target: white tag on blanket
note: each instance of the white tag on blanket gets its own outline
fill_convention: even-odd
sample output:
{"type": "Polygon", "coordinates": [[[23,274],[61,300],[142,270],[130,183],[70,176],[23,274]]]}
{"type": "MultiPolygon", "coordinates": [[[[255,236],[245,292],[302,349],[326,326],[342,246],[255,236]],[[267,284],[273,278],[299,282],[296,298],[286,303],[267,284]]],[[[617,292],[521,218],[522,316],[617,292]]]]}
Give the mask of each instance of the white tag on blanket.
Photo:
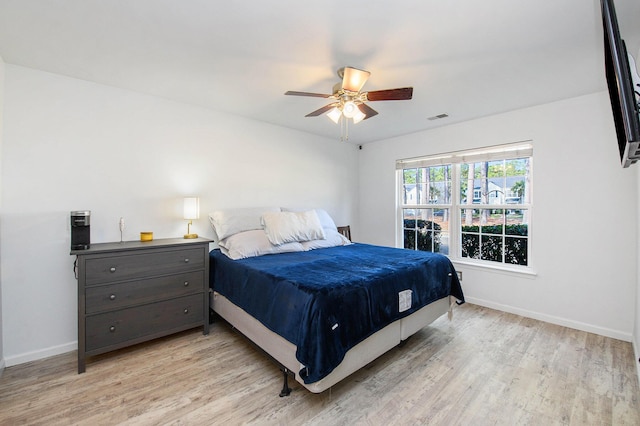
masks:
{"type": "Polygon", "coordinates": [[[399,293],[399,312],[403,312],[411,308],[412,302],[412,290],[405,290],[400,292],[399,293]]]}

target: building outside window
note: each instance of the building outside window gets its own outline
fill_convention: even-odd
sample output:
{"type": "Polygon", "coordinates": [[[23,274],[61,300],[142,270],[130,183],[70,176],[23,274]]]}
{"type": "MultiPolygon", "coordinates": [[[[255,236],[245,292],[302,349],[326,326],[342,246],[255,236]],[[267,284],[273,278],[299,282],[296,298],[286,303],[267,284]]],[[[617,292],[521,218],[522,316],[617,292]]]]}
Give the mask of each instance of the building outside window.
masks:
{"type": "Polygon", "coordinates": [[[436,252],[447,255],[454,260],[487,265],[506,265],[520,267],[530,267],[530,232],[532,205],[532,147],[530,143],[519,143],[476,150],[456,152],[397,161],[399,191],[398,212],[399,245],[408,249],[436,252]]]}

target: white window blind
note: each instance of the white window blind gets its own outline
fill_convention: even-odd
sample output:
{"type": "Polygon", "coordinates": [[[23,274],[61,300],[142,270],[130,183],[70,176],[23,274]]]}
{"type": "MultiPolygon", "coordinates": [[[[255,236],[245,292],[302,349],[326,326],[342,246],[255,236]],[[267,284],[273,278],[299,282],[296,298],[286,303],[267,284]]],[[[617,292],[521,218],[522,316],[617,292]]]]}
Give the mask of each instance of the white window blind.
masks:
{"type": "Polygon", "coordinates": [[[468,150],[422,157],[397,160],[396,165],[397,170],[443,165],[447,164],[470,163],[491,161],[518,158],[530,157],[533,153],[533,147],[529,140],[523,142],[487,147],[476,150],[468,150]]]}

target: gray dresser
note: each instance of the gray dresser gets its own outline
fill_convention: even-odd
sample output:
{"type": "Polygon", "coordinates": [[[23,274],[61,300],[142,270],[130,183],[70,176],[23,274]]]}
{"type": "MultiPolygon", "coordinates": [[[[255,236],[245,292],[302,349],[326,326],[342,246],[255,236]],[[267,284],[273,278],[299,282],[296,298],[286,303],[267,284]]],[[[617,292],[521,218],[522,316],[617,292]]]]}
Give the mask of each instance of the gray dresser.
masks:
{"type": "Polygon", "coordinates": [[[70,254],[76,256],[76,270],[78,281],[78,373],[85,372],[86,357],[103,353],[188,329],[202,326],[204,335],[209,333],[208,309],[209,267],[209,240],[204,238],[190,239],[176,238],[155,240],[146,242],[105,243],[93,244],[86,250],[72,250],[70,254]]]}

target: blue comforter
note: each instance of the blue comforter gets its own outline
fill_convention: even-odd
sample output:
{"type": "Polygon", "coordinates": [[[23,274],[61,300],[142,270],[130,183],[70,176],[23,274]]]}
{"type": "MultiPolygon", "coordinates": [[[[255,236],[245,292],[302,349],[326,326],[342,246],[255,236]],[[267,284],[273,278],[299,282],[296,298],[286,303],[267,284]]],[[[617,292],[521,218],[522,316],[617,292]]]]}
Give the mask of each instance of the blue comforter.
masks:
{"type": "Polygon", "coordinates": [[[330,373],[342,360],[349,349],[395,320],[402,318],[439,299],[451,295],[464,303],[464,296],[453,266],[447,257],[432,253],[361,244],[357,244],[302,252],[275,254],[232,261],[218,250],[211,251],[210,287],[257,319],[268,328],[297,346],[296,358],[307,367],[299,372],[305,383],[314,383],[330,373]],[[412,290],[410,309],[399,312],[399,291],[412,290]]]}

